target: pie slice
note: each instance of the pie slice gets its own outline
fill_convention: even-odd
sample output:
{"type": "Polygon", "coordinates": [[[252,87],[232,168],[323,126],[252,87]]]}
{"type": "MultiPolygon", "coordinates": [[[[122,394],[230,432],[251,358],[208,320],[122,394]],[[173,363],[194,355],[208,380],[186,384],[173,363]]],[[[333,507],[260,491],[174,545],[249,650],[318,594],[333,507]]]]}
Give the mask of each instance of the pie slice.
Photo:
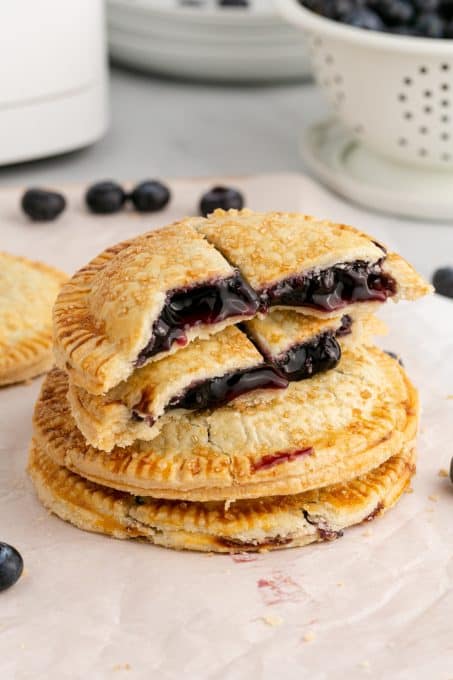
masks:
{"type": "Polygon", "coordinates": [[[193,501],[229,500],[299,493],[331,484],[346,482],[375,468],[407,446],[413,446],[418,424],[418,396],[399,363],[379,349],[360,345],[344,352],[340,366],[309,379],[290,383],[285,390],[270,390],[267,399],[254,399],[254,393],[246,394],[213,411],[187,412],[166,422],[158,436],[149,442],[139,441],[128,447],[115,447],[109,454],[90,446],[76,426],[66,398],[68,383],[66,374],[56,369],[46,377],[34,413],[34,436],[38,445],[57,463],[92,481],[137,495],[193,501]]]}
{"type": "Polygon", "coordinates": [[[30,379],[50,369],[54,363],[52,348],[52,307],[62,283],[67,279],[66,275],[49,266],[20,257],[0,252],[0,385],[6,385],[30,379]]]}
{"type": "Polygon", "coordinates": [[[292,213],[256,213],[249,210],[217,210],[206,219],[194,218],[192,223],[242,274],[259,295],[262,312],[272,308],[285,308],[316,316],[337,316],[350,313],[352,308],[363,307],[366,312],[388,299],[414,299],[429,293],[432,289],[405,260],[395,253],[388,253],[385,247],[350,226],[321,221],[309,216],[292,213]]]}
{"type": "Polygon", "coordinates": [[[286,310],[275,310],[264,316],[258,316],[244,323],[248,335],[268,362],[274,365],[281,374],[289,381],[296,381],[310,378],[320,372],[334,368],[340,362],[342,347],[356,343],[369,341],[371,335],[381,334],[385,333],[385,325],[372,315],[365,316],[354,314],[324,319],[307,316],[286,310]]]}
{"type": "Polygon", "coordinates": [[[364,522],[368,523],[384,513],[396,503],[407,487],[415,471],[415,450],[407,447],[370,472],[348,482],[294,495],[240,501],[230,504],[169,501],[134,496],[88,481],[55,462],[36,443],[32,443],[28,466],[28,470],[39,498],[43,505],[57,516],[83,530],[109,535],[120,539],[141,538],[151,543],[169,548],[226,553],[243,553],[294,547],[340,538],[347,527],[364,522]]]}
{"type": "Polygon", "coordinates": [[[272,365],[265,363],[262,356],[244,333],[233,325],[208,338],[195,340],[182,350],[138,369],[125,381],[113,388],[105,395],[92,395],[76,385],[70,384],[68,394],[73,416],[80,430],[90,444],[105,451],[110,451],[116,446],[126,446],[138,439],[149,440],[155,438],[166,421],[182,412],[212,409],[221,406],[242,395],[253,391],[256,399],[259,390],[287,388],[288,382],[272,365]]]}
{"type": "Polygon", "coordinates": [[[253,317],[258,309],[258,297],[234,267],[185,220],[158,231],[152,232],[110,248],[73,276],[63,289],[56,303],[54,312],[55,348],[58,365],[67,371],[72,381],[93,394],[102,394],[129,377],[135,368],[170,354],[196,338],[205,338],[236,322],[253,317]]]}

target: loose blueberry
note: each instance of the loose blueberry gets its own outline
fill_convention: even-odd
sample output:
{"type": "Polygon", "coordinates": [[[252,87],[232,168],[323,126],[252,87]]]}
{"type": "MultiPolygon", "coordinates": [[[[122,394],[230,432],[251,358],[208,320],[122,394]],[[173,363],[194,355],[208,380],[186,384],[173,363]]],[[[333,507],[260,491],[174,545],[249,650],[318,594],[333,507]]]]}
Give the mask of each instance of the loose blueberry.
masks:
{"type": "Polygon", "coordinates": [[[453,267],[444,267],[436,270],[433,276],[432,281],[434,287],[436,292],[437,293],[446,297],[453,298],[453,267]]]}
{"type": "Polygon", "coordinates": [[[92,185],[88,190],[85,197],[86,203],[90,211],[97,214],[111,214],[117,212],[122,209],[126,199],[126,195],[122,187],[117,183],[110,181],[104,181],[92,185]]]}
{"type": "Polygon", "coordinates": [[[150,180],[148,181],[143,181],[134,188],[130,196],[130,198],[136,210],[140,212],[155,212],[163,209],[169,202],[171,195],[168,187],[159,181],[150,180]]]}
{"type": "Polygon", "coordinates": [[[0,541],[0,591],[6,590],[17,582],[23,571],[23,559],[17,550],[13,547],[0,541]]]}
{"type": "Polygon", "coordinates": [[[392,351],[388,350],[384,350],[386,354],[395,360],[403,367],[404,367],[404,365],[403,361],[399,355],[392,351]]]}
{"type": "Polygon", "coordinates": [[[33,188],[26,191],[22,198],[21,205],[24,212],[34,221],[51,221],[57,218],[63,211],[66,205],[66,201],[63,195],[59,193],[36,188],[33,188]]]}
{"type": "Polygon", "coordinates": [[[244,199],[242,194],[237,189],[221,186],[214,187],[203,195],[200,202],[200,213],[204,216],[206,216],[219,208],[226,210],[233,209],[241,210],[244,206],[244,199]]]}
{"type": "Polygon", "coordinates": [[[219,2],[218,3],[220,7],[248,7],[249,5],[249,0],[219,0],[219,2]]]}

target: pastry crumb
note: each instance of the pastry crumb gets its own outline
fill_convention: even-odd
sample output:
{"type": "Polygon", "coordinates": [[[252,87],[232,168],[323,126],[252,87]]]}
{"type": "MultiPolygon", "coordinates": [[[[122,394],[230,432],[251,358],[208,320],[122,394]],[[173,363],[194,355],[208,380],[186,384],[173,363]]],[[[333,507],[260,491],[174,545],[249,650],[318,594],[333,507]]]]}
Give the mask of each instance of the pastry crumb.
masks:
{"type": "Polygon", "coordinates": [[[453,400],[453,394],[449,394],[451,395],[447,395],[446,399],[449,400],[453,400]]]}
{"type": "Polygon", "coordinates": [[[360,667],[364,669],[369,669],[370,667],[370,662],[366,660],[363,661],[359,663],[360,667]]]}
{"type": "Polygon", "coordinates": [[[414,489],[412,487],[408,486],[407,488],[406,486],[405,493],[410,494],[414,493],[414,489]]]}
{"type": "Polygon", "coordinates": [[[369,537],[372,536],[372,532],[373,533],[371,529],[369,529],[365,531],[361,534],[365,537],[369,537]]]}
{"type": "Polygon", "coordinates": [[[276,627],[280,626],[284,622],[283,618],[277,615],[275,616],[266,616],[262,617],[262,621],[267,625],[272,627],[276,627]]]}
{"type": "Polygon", "coordinates": [[[428,496],[428,499],[433,502],[437,502],[439,499],[439,497],[437,495],[433,494],[428,496]]]}
{"type": "Polygon", "coordinates": [[[112,670],[116,672],[119,671],[124,670],[128,671],[131,670],[131,667],[129,663],[124,663],[122,664],[116,664],[113,668],[112,670]]]}
{"type": "Polygon", "coordinates": [[[344,583],[343,582],[339,582],[335,585],[337,585],[337,587],[344,587],[344,583]]]}
{"type": "Polygon", "coordinates": [[[439,468],[438,475],[440,477],[445,478],[449,477],[449,473],[448,472],[445,468],[441,468],[440,470],[439,468]]]}
{"type": "Polygon", "coordinates": [[[316,636],[315,635],[313,631],[308,631],[308,632],[304,634],[303,639],[306,642],[310,642],[314,641],[316,636]]]}

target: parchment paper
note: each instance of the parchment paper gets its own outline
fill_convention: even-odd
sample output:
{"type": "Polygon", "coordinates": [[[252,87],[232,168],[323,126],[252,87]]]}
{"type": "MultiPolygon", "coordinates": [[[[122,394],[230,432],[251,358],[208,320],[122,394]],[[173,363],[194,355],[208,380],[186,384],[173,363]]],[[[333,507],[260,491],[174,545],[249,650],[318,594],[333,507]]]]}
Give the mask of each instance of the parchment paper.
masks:
{"type": "MultiPolygon", "coordinates": [[[[79,679],[179,680],[185,678],[220,680],[376,678],[451,680],[453,676],[453,486],[437,472],[448,467],[453,450],[453,303],[437,297],[415,304],[388,305],[383,315],[391,324],[391,334],[382,341],[384,347],[401,353],[411,377],[421,390],[424,409],[420,439],[418,472],[412,494],[405,494],[398,506],[383,518],[349,531],[336,542],[244,558],[179,553],[147,545],[115,540],[82,532],[47,514],[38,503],[25,473],[32,409],[41,381],[0,390],[0,539],[14,544],[23,554],[27,571],[17,585],[0,595],[0,680],[79,679]]],[[[130,212],[107,218],[87,216],[82,206],[82,187],[65,188],[71,207],[55,224],[29,224],[17,209],[21,190],[0,191],[0,248],[38,258],[71,272],[107,246],[148,228],[194,212],[199,195],[217,179],[171,182],[174,195],[171,208],[151,219],[130,212]]],[[[341,220],[348,220],[396,247],[393,228],[397,223],[348,206],[303,176],[284,175],[236,179],[233,183],[245,190],[249,207],[299,210],[341,220]]]]}

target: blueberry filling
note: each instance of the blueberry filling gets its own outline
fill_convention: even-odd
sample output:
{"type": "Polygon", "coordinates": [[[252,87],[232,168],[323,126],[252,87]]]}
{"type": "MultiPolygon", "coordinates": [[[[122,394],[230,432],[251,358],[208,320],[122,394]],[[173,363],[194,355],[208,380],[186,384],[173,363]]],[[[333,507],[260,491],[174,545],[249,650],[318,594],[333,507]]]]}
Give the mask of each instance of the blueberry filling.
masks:
{"type": "Polygon", "coordinates": [[[292,462],[301,457],[313,454],[314,450],[311,446],[306,448],[288,452],[282,452],[266,455],[252,466],[254,472],[275,467],[277,465],[287,462],[292,462]]]}
{"type": "Polygon", "coordinates": [[[372,264],[362,261],[336,265],[320,272],[289,278],[261,292],[261,303],[263,309],[274,306],[308,307],[328,312],[337,310],[351,303],[370,301],[378,301],[383,302],[390,296],[396,294],[396,282],[391,276],[382,271],[382,260],[372,264]]]}
{"type": "Polygon", "coordinates": [[[174,343],[185,345],[187,341],[186,333],[187,329],[200,324],[213,324],[221,322],[231,317],[243,317],[255,314],[258,308],[258,299],[254,291],[242,278],[238,272],[229,278],[220,280],[214,283],[201,285],[188,289],[178,289],[170,293],[159,317],[155,322],[153,326],[151,339],[146,346],[139,354],[136,361],[136,367],[140,367],[151,357],[161,352],[168,351],[174,343]]]}
{"type": "MultiPolygon", "coordinates": [[[[223,376],[201,381],[191,385],[181,394],[173,398],[167,406],[167,410],[179,408],[193,411],[217,407],[225,404],[239,396],[258,389],[285,389],[288,385],[288,381],[271,366],[265,364],[248,369],[245,369],[228,373],[223,376]]],[[[145,421],[151,426],[155,421],[149,416],[140,415],[140,404],[138,404],[132,412],[132,418],[136,421],[145,421]]]]}
{"type": "Polygon", "coordinates": [[[275,361],[276,365],[281,373],[290,381],[299,381],[309,378],[318,373],[334,368],[338,363],[341,357],[341,348],[332,332],[328,332],[321,335],[309,342],[294,346],[280,359],[275,361]]]}
{"type": "Polygon", "coordinates": [[[340,326],[335,333],[336,337],[343,337],[352,333],[352,325],[353,321],[350,315],[343,315],[340,326]]]}

